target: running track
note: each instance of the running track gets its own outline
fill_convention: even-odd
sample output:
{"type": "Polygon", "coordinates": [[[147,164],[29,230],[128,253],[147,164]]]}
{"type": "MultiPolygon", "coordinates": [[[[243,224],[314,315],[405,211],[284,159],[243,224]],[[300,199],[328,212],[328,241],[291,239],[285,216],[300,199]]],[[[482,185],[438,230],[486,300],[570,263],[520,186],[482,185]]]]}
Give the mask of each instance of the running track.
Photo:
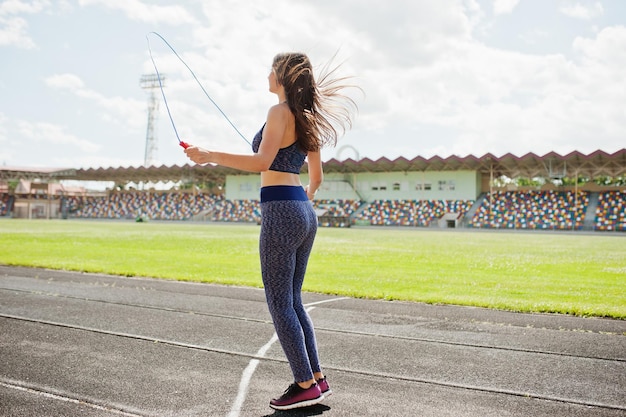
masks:
{"type": "Polygon", "coordinates": [[[321,357],[335,394],[321,405],[295,412],[275,412],[268,407],[268,399],[281,393],[290,382],[290,371],[273,332],[262,290],[255,289],[0,266],[0,416],[327,416],[455,416],[552,416],[626,416],[626,321],[537,314],[520,314],[475,308],[350,299],[318,294],[306,294],[305,299],[316,326],[321,357]]]}

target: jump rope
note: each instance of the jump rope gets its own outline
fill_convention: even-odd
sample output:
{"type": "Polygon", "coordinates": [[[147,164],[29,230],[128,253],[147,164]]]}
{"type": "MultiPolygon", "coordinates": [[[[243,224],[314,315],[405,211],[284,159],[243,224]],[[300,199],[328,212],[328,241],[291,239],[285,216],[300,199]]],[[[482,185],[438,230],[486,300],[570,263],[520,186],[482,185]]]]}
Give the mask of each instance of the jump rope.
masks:
{"type": "Polygon", "coordinates": [[[155,35],[163,41],[180,61],[186,67],[202,90],[205,95],[223,116],[242,139],[249,145],[252,145],[237,128],[215,101],[211,97],[197,77],[195,73],[163,36],[156,32],[149,32],[146,36],[149,54],[156,73],[159,86],[167,112],[175,134],[180,146],[186,149],[191,145],[181,140],[179,135],[170,110],[164,90],[161,77],[152,53],[149,36],[151,34],[155,35]]]}

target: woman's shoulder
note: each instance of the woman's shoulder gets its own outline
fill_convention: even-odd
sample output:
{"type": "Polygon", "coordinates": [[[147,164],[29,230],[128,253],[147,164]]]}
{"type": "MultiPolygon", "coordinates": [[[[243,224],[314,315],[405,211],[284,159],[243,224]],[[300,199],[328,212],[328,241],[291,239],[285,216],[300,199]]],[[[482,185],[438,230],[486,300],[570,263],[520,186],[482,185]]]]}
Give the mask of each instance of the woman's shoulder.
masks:
{"type": "Polygon", "coordinates": [[[280,117],[285,117],[289,115],[291,115],[291,111],[287,103],[285,102],[281,102],[270,107],[268,113],[268,118],[269,116],[280,117]]]}

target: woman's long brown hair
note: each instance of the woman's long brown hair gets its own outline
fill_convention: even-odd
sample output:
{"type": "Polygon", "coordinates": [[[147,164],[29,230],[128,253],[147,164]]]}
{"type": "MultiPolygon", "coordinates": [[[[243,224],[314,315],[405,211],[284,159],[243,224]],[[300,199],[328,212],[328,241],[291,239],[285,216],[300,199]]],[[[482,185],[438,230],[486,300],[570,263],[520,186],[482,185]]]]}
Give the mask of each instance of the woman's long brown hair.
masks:
{"type": "Polygon", "coordinates": [[[357,109],[355,101],[341,92],[344,88],[356,86],[345,84],[349,77],[332,78],[339,67],[330,68],[328,64],[323,67],[317,83],[314,76],[312,66],[308,57],[302,53],[282,53],[275,56],[272,67],[275,72],[278,81],[285,89],[288,104],[295,117],[296,135],[300,148],[306,151],[317,151],[326,146],[335,146],[339,136],[338,128],[343,133],[352,126],[352,111],[357,109]]]}

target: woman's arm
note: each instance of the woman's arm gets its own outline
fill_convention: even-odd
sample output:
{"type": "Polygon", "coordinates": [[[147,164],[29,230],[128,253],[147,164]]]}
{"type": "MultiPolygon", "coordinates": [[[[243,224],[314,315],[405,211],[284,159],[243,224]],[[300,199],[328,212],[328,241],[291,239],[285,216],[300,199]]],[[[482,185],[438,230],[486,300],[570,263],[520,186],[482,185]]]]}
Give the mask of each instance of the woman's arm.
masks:
{"type": "Polygon", "coordinates": [[[185,154],[194,162],[200,164],[212,163],[223,166],[251,172],[262,172],[268,170],[277,154],[280,147],[287,124],[289,109],[284,106],[276,105],[269,110],[265,127],[263,131],[263,138],[257,153],[248,155],[219,152],[210,151],[196,146],[190,146],[185,150],[185,154]]]}
{"type": "Polygon", "coordinates": [[[323,170],[320,151],[309,151],[307,155],[309,183],[305,188],[307,195],[311,201],[313,200],[317,191],[321,185],[323,181],[323,170]]]}

